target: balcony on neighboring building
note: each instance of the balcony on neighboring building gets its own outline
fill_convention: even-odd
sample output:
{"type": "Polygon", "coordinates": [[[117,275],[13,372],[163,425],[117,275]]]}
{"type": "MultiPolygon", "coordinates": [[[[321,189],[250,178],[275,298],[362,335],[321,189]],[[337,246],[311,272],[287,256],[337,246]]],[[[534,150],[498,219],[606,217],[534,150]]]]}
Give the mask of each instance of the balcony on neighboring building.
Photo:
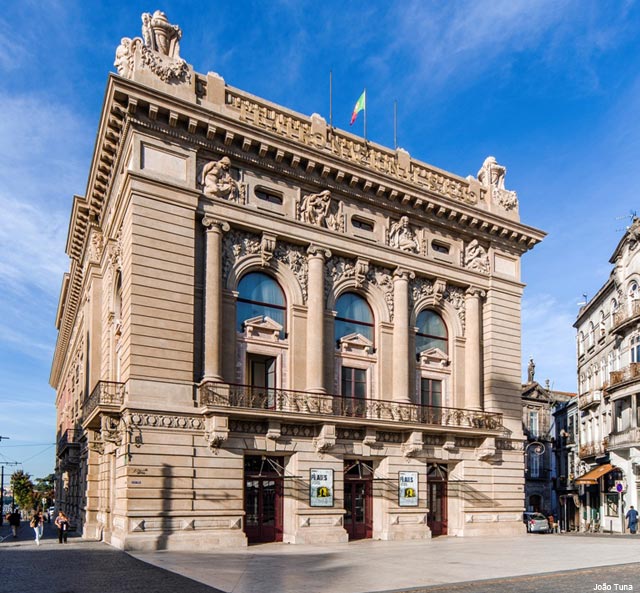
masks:
{"type": "Polygon", "coordinates": [[[60,456],[69,448],[79,447],[79,441],[82,435],[82,431],[78,429],[67,429],[61,435],[57,442],[57,454],[60,456]]]}
{"type": "Polygon", "coordinates": [[[626,367],[620,370],[611,372],[610,375],[610,383],[609,390],[620,384],[640,378],[640,363],[632,363],[626,367]]]}
{"type": "Polygon", "coordinates": [[[628,429],[610,434],[608,438],[608,450],[627,449],[631,447],[640,447],[640,428],[636,427],[630,427],[628,429]]]}
{"type": "Polygon", "coordinates": [[[111,413],[118,412],[124,400],[125,390],[125,384],[116,382],[100,381],[96,385],[89,397],[85,399],[82,410],[83,414],[82,418],[83,426],[88,427],[98,417],[101,412],[107,412],[111,413]]]}
{"type": "Polygon", "coordinates": [[[374,423],[382,425],[391,423],[451,429],[468,429],[487,432],[500,431],[503,427],[502,414],[465,409],[429,406],[406,402],[349,397],[270,388],[263,388],[241,385],[214,383],[209,382],[199,386],[199,404],[210,409],[216,409],[228,415],[232,408],[235,415],[255,416],[257,411],[261,416],[267,415],[272,419],[291,417],[311,418],[315,421],[326,421],[330,418],[334,422],[344,418],[346,422],[368,425],[374,423]]]}
{"type": "Polygon", "coordinates": [[[579,457],[583,459],[591,457],[597,457],[603,455],[607,452],[608,448],[608,439],[606,438],[601,441],[593,443],[589,443],[581,446],[579,450],[579,457]]]}
{"type": "Polygon", "coordinates": [[[617,331],[621,330],[626,326],[636,320],[640,317],[640,300],[634,300],[631,305],[630,309],[622,308],[613,315],[613,319],[612,330],[617,331]]]}
{"type": "Polygon", "coordinates": [[[581,409],[585,409],[594,405],[598,405],[602,399],[602,390],[597,390],[591,389],[579,395],[578,402],[578,407],[581,409]]]}

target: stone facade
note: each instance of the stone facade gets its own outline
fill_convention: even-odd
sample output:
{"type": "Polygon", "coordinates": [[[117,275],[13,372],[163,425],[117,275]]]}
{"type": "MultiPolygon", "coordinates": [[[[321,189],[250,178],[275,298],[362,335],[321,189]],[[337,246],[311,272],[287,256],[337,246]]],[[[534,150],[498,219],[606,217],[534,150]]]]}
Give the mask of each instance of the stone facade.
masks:
{"type": "Polygon", "coordinates": [[[59,334],[51,375],[58,406],[60,502],[87,537],[97,537],[125,549],[187,549],[246,545],[247,541],[340,542],[350,538],[419,539],[442,533],[464,536],[521,533],[524,484],[520,389],[520,257],[545,235],[520,223],[516,193],[504,189],[505,169],[489,157],[476,178],[462,178],[331,127],[319,115],[303,116],[228,86],[218,74],[198,75],[179,55],[180,30],[159,13],[143,15],[143,38],[124,38],[115,58],[119,74],[109,77],[86,196],[74,198],[67,251],[72,263],[64,279],[57,319],[59,334]]]}
{"type": "Polygon", "coordinates": [[[624,530],[623,516],[630,505],[638,507],[640,482],[637,477],[640,473],[640,396],[640,246],[640,220],[634,217],[610,259],[613,268],[607,281],[593,298],[582,307],[574,326],[577,331],[577,344],[580,423],[580,470],[576,482],[580,485],[581,529],[590,531],[607,529],[619,532],[624,530]]]}

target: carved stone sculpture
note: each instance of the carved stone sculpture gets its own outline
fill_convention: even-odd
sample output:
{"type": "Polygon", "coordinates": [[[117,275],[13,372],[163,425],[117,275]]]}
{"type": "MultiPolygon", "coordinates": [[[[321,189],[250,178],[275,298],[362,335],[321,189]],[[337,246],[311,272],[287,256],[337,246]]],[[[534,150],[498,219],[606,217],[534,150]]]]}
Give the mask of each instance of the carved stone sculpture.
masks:
{"type": "Polygon", "coordinates": [[[417,253],[419,250],[419,244],[416,238],[415,233],[409,224],[409,220],[407,216],[402,216],[400,220],[392,224],[389,233],[389,245],[398,249],[405,251],[417,253]]]}
{"type": "Polygon", "coordinates": [[[465,250],[463,266],[469,269],[484,274],[490,274],[490,269],[489,258],[486,249],[474,238],[467,246],[465,250]]]}
{"type": "Polygon", "coordinates": [[[204,166],[201,179],[204,194],[209,197],[217,197],[240,203],[244,203],[244,188],[231,176],[230,169],[231,162],[229,158],[225,156],[218,161],[211,161],[204,166]]]}
{"type": "Polygon", "coordinates": [[[332,198],[329,190],[324,190],[318,193],[305,195],[302,199],[299,209],[299,219],[307,223],[317,226],[324,227],[340,232],[344,231],[343,226],[342,205],[339,201],[336,206],[332,198]]]}
{"type": "Polygon", "coordinates": [[[515,191],[510,191],[505,189],[504,181],[506,173],[506,167],[499,165],[494,156],[488,156],[485,160],[480,170],[478,171],[477,178],[480,183],[486,187],[491,188],[494,203],[508,211],[515,209],[518,205],[517,195],[515,191]]]}
{"type": "Polygon", "coordinates": [[[185,60],[181,59],[179,53],[179,41],[183,32],[178,26],[170,24],[165,14],[160,11],[156,11],[152,14],[148,13],[142,13],[142,38],[122,38],[121,43],[116,50],[114,65],[120,75],[126,78],[132,78],[136,63],[135,54],[139,55],[140,63],[165,82],[190,82],[189,67],[185,60]]]}

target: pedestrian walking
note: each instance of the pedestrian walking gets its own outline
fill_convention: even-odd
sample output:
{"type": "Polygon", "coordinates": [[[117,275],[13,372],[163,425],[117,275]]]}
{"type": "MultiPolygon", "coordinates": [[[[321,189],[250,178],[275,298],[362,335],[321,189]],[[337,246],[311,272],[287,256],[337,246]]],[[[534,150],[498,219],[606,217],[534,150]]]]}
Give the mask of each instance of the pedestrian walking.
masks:
{"type": "Polygon", "coordinates": [[[55,520],[55,524],[58,529],[58,539],[59,543],[67,543],[67,537],[69,526],[69,521],[66,515],[60,510],[55,520]]]}
{"type": "Polygon", "coordinates": [[[34,528],[35,538],[36,543],[39,547],[40,543],[40,539],[42,535],[42,517],[40,512],[35,511],[31,518],[30,523],[30,527],[34,528]]]}
{"type": "Polygon", "coordinates": [[[12,534],[14,539],[17,538],[20,525],[21,521],[19,511],[15,510],[8,515],[8,521],[11,528],[12,534]]]}
{"type": "Polygon", "coordinates": [[[636,534],[638,522],[638,511],[636,511],[632,504],[626,514],[626,518],[628,522],[628,527],[631,534],[636,534]]]}

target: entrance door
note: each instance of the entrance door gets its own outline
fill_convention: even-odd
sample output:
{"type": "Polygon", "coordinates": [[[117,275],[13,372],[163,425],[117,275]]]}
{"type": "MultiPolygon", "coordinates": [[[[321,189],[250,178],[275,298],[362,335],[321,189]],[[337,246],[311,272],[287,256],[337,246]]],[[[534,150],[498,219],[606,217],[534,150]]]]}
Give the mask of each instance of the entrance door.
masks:
{"type": "Polygon", "coordinates": [[[247,456],[245,460],[245,484],[244,489],[245,505],[245,531],[249,543],[261,543],[282,541],[283,489],[283,479],[274,468],[281,467],[279,458],[270,458],[258,456],[247,456]]]}
{"type": "Polygon", "coordinates": [[[427,522],[433,536],[447,535],[447,508],[448,504],[447,493],[447,486],[448,486],[446,465],[433,464],[428,468],[427,477],[428,506],[429,510],[427,522]]]}
{"type": "Polygon", "coordinates": [[[344,505],[345,511],[344,526],[351,540],[363,539],[372,537],[372,496],[373,470],[370,462],[352,461],[345,461],[344,488],[344,505]]]}

